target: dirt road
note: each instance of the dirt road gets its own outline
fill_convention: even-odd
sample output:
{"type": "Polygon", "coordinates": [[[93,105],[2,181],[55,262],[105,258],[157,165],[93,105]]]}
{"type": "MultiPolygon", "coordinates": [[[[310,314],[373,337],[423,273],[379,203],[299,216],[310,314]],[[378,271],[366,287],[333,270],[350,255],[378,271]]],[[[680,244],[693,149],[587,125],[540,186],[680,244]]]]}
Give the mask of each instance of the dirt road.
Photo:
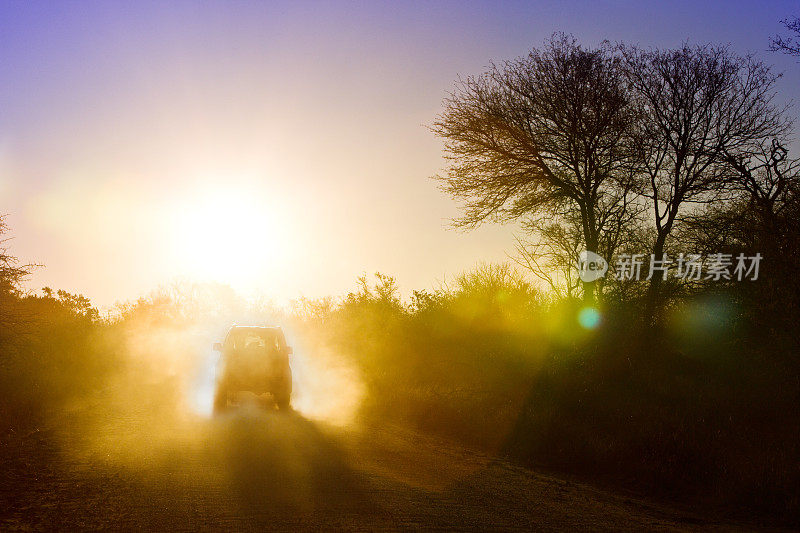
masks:
{"type": "Polygon", "coordinates": [[[0,530],[102,529],[195,530],[313,529],[334,530],[418,529],[431,530],[646,530],[741,529],[732,525],[705,521],[655,505],[544,475],[467,450],[451,443],[394,428],[346,429],[313,422],[295,413],[291,416],[245,408],[221,418],[175,422],[169,432],[149,432],[135,418],[107,429],[102,439],[91,431],[43,430],[4,441],[4,476],[0,490],[0,530]]]}

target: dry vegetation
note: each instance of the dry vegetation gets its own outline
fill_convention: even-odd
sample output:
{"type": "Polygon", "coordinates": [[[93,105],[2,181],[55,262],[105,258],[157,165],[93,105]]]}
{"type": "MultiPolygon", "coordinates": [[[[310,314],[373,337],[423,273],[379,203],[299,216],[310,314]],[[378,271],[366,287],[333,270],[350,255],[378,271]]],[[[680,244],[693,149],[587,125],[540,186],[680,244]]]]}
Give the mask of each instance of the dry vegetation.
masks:
{"type": "Polygon", "coordinates": [[[4,301],[20,319],[16,327],[3,330],[0,375],[4,462],[15,463],[15,443],[40,428],[67,423],[84,432],[109,435],[109,424],[137,423],[151,447],[155,439],[174,438],[175,421],[199,412],[194,395],[202,392],[202,371],[208,367],[208,345],[235,315],[253,321],[283,321],[298,351],[294,362],[298,393],[294,403],[302,414],[339,423],[399,424],[442,436],[527,464],[693,504],[711,504],[772,522],[796,523],[799,481],[796,341],[791,335],[754,330],[755,321],[743,298],[733,294],[699,294],[672,309],[667,324],[657,337],[632,334],[630,307],[605,307],[601,327],[594,331],[582,329],[575,319],[581,302],[545,299],[508,265],[478,267],[440,290],[415,292],[409,302],[400,301],[393,278],[378,275],[373,282],[362,277],[356,291],[339,300],[299,301],[287,313],[245,303],[223,287],[179,286],[122,308],[114,318],[101,319],[86,299],[63,292],[39,296],[5,293],[4,301]]]}

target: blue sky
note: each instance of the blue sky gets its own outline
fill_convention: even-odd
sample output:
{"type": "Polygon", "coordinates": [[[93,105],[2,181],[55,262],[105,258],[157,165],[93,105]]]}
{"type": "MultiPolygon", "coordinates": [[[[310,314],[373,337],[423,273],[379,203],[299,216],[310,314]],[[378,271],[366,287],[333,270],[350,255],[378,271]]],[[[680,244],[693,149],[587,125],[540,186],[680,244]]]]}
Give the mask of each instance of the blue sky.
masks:
{"type": "Polygon", "coordinates": [[[46,264],[30,281],[31,289],[48,285],[88,295],[102,305],[136,297],[160,284],[183,276],[214,279],[282,300],[301,295],[337,294],[351,288],[357,274],[379,270],[397,276],[403,288],[426,288],[480,261],[503,260],[513,246],[514,226],[487,226],[467,234],[449,229],[447,221],[459,212],[429,178],[444,167],[440,144],[425,127],[439,113],[441,100],[457,76],[478,73],[490,62],[520,56],[558,30],[574,34],[583,44],[594,45],[605,39],[661,47],[708,42],[729,44],[736,53],[754,53],[785,74],[778,87],[782,101],[800,97],[800,65],[794,59],[765,51],[770,37],[781,30],[779,19],[800,13],[799,2],[286,2],[6,2],[0,2],[0,206],[13,230],[12,252],[24,259],[46,264]],[[220,248],[224,233],[206,242],[191,238],[186,220],[221,219],[249,197],[270,211],[251,239],[274,251],[261,274],[195,266],[220,248]],[[214,208],[214,198],[227,198],[227,207],[214,208]]]}

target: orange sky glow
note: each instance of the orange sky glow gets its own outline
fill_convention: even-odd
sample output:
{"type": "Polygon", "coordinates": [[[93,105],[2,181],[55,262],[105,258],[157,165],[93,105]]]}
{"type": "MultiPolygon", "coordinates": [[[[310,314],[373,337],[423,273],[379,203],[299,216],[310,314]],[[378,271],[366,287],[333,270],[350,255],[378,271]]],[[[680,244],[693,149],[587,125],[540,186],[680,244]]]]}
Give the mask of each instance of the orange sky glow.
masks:
{"type": "MultiPolygon", "coordinates": [[[[478,73],[492,60],[512,58],[539,44],[556,29],[574,33],[590,46],[605,38],[671,46],[681,42],[675,24],[663,30],[629,20],[660,20],[659,9],[582,7],[581,21],[552,5],[468,4],[456,13],[448,4],[370,5],[311,3],[239,6],[169,3],[115,11],[93,3],[70,10],[68,4],[41,14],[16,3],[5,7],[0,36],[0,208],[12,230],[11,251],[24,261],[43,263],[27,283],[33,291],[45,286],[86,294],[101,307],[142,296],[158,286],[179,279],[224,282],[246,295],[262,295],[283,303],[292,298],[342,294],[354,287],[357,275],[379,271],[396,276],[402,289],[430,288],[480,261],[503,261],[513,249],[515,226],[488,225],[466,234],[447,227],[459,209],[429,178],[444,168],[440,142],[427,130],[458,74],[478,73]]],[[[665,5],[671,17],[685,24],[685,35],[706,35],[707,40],[734,42],[736,50],[764,50],[767,37],[781,28],[771,13],[751,14],[705,30],[699,15],[665,5]],[[763,42],[740,40],[763,34],[763,42]]],[[[800,86],[794,72],[783,80],[781,89],[800,86]]],[[[769,56],[783,71],[791,60],[769,56]]]]}

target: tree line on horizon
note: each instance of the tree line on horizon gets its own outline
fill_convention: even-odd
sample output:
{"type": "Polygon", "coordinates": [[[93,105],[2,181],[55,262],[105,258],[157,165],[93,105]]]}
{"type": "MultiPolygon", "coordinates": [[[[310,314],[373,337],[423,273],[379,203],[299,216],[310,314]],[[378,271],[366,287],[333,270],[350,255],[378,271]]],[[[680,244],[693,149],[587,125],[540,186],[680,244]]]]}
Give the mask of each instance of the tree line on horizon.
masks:
{"type": "Polygon", "coordinates": [[[647,320],[653,320],[674,297],[709,288],[707,280],[682,280],[658,274],[640,283],[608,277],[582,282],[576,275],[581,250],[594,252],[611,262],[616,255],[637,253],[659,261],[683,254],[762,254],[762,281],[741,290],[798,310],[798,301],[792,263],[800,243],[800,159],[789,155],[793,126],[788,106],[777,103],[776,84],[781,75],[752,55],[737,55],[725,46],[685,44],[675,49],[645,49],[634,45],[604,43],[594,48],[583,47],[573,36],[555,34],[541,47],[520,58],[491,64],[485,73],[459,79],[431,128],[444,142],[448,166],[438,182],[464,208],[455,225],[470,229],[487,222],[521,221],[527,236],[518,238],[516,260],[558,296],[582,298],[586,302],[636,302],[647,320]]]}

